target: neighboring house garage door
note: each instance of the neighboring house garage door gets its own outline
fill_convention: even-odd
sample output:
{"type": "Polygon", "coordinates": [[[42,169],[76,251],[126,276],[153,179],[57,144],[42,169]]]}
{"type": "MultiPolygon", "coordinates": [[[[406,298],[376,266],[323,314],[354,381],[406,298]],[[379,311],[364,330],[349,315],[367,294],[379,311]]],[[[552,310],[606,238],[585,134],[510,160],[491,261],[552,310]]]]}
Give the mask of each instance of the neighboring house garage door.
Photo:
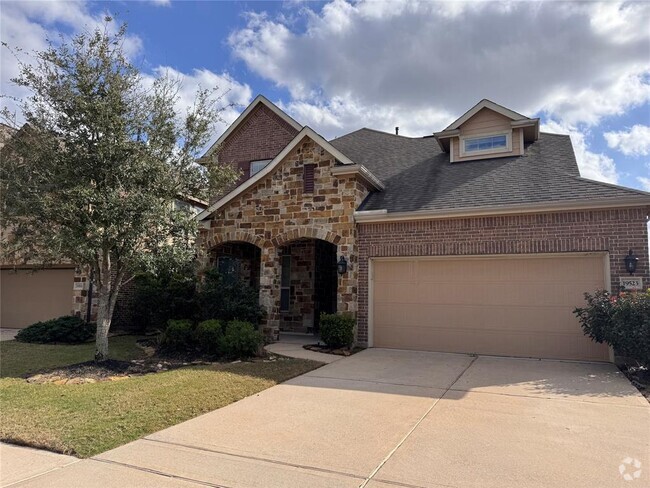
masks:
{"type": "Polygon", "coordinates": [[[584,303],[583,293],[603,288],[605,283],[605,259],[603,255],[574,255],[531,257],[509,256],[500,257],[377,259],[372,261],[371,308],[371,340],[374,347],[548,358],[599,360],[609,360],[607,346],[594,343],[584,335],[572,311],[584,303]]]}
{"type": "Polygon", "coordinates": [[[0,326],[4,328],[23,328],[36,322],[65,315],[70,315],[72,309],[74,274],[74,269],[48,269],[31,273],[27,270],[0,270],[0,326]]]}

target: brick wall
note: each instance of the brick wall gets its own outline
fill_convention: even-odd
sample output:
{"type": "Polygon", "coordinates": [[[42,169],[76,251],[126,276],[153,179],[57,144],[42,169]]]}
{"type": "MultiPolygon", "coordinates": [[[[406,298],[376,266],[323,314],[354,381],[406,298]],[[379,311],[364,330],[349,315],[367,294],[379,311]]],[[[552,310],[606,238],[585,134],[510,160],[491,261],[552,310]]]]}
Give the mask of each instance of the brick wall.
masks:
{"type": "Polygon", "coordinates": [[[227,163],[242,171],[242,175],[237,185],[249,178],[250,162],[256,160],[273,159],[294,138],[298,131],[264,105],[260,103],[247,117],[242,123],[224,142],[219,151],[219,162],[227,163]]]}
{"type": "Polygon", "coordinates": [[[514,254],[609,251],[612,291],[618,291],[619,277],[627,275],[623,260],[629,249],[633,249],[639,260],[636,276],[644,277],[644,285],[648,284],[649,275],[647,222],[648,208],[563,212],[538,214],[417,221],[406,221],[390,223],[362,223],[358,225],[359,277],[358,312],[358,341],[367,343],[368,295],[368,259],[374,257],[514,254]]]}

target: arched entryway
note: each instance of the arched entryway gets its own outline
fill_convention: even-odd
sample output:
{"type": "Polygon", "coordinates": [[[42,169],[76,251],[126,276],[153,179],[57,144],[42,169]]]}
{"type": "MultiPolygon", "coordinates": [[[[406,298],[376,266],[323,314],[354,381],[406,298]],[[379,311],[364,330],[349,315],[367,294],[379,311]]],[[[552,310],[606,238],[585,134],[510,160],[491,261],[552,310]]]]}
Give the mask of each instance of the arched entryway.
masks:
{"type": "Polygon", "coordinates": [[[279,326],[281,332],[317,333],[319,329],[319,318],[321,313],[335,313],[337,309],[337,298],[338,278],[336,269],[337,255],[337,246],[325,240],[314,238],[299,238],[282,244],[278,249],[280,263],[279,326]]]}

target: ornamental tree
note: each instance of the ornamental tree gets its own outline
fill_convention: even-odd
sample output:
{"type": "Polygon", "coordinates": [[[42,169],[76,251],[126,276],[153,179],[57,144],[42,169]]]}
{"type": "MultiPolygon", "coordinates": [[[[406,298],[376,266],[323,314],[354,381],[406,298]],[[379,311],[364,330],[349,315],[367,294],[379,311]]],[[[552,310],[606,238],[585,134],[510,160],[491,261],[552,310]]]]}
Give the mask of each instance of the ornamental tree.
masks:
{"type": "MultiPolygon", "coordinates": [[[[214,123],[221,120],[223,94],[216,89],[199,89],[193,104],[183,116],[176,109],[180,82],[163,75],[157,78],[145,77],[128,59],[123,48],[126,31],[124,24],[113,34],[109,28],[112,20],[107,17],[102,27],[49,46],[45,51],[34,53],[32,62],[20,64],[20,75],[12,81],[30,92],[30,96],[17,101],[24,124],[2,150],[0,164],[0,200],[4,228],[11,231],[3,244],[4,252],[21,261],[41,266],[62,262],[70,262],[91,272],[98,295],[98,309],[95,360],[102,361],[108,358],[108,333],[119,290],[138,271],[154,272],[182,265],[193,259],[197,223],[190,211],[174,209],[174,199],[188,195],[201,197],[221,191],[233,183],[238,175],[227,167],[210,160],[207,167],[196,165],[196,158],[208,142],[214,123]]],[[[15,122],[16,116],[4,109],[5,119],[15,122]]]]}

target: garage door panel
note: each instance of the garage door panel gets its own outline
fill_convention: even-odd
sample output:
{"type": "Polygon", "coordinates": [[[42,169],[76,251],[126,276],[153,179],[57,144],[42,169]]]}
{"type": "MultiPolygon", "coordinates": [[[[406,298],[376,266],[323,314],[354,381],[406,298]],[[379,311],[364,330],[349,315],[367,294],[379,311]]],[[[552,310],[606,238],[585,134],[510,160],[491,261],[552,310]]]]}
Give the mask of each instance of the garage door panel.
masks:
{"type": "MultiPolygon", "coordinates": [[[[517,307],[487,306],[477,305],[460,307],[453,305],[421,304],[413,311],[410,304],[382,304],[376,308],[377,314],[374,323],[376,327],[389,327],[398,328],[403,325],[410,326],[421,326],[425,323],[427,327],[440,328],[452,328],[456,330],[470,330],[481,333],[490,334],[494,331],[504,331],[515,332],[523,330],[533,333],[567,333],[566,323],[573,320],[573,316],[563,307],[521,306],[517,307]],[[531,321],[531,316],[537,318],[531,321]]],[[[577,328],[572,333],[577,336],[582,337],[581,329],[577,328]]]]}
{"type": "Polygon", "coordinates": [[[376,299],[382,302],[400,303],[401,299],[396,297],[407,294],[406,300],[410,303],[473,305],[497,305],[510,306],[527,304],[549,306],[557,305],[568,306],[581,302],[583,298],[582,283],[558,283],[553,281],[537,283],[519,283],[490,281],[482,283],[473,282],[469,283],[442,282],[392,283],[376,287],[376,299]]]}
{"type": "Polygon", "coordinates": [[[373,282],[373,333],[375,346],[424,350],[570,359],[608,360],[607,346],[594,343],[584,335],[572,311],[583,303],[583,292],[604,287],[604,265],[602,256],[574,256],[567,257],[523,258],[519,257],[468,259],[416,259],[405,261],[379,261],[373,264],[373,272],[380,271],[384,281],[373,282]]]}
{"type": "Polygon", "coordinates": [[[74,279],[74,269],[46,269],[35,272],[27,270],[2,270],[0,277],[0,326],[8,328],[23,328],[36,322],[71,314],[74,279]]]}
{"type": "Polygon", "coordinates": [[[395,282],[393,283],[385,283],[381,286],[377,288],[376,296],[379,301],[383,303],[417,303],[418,292],[418,288],[415,282],[395,282]]]}

